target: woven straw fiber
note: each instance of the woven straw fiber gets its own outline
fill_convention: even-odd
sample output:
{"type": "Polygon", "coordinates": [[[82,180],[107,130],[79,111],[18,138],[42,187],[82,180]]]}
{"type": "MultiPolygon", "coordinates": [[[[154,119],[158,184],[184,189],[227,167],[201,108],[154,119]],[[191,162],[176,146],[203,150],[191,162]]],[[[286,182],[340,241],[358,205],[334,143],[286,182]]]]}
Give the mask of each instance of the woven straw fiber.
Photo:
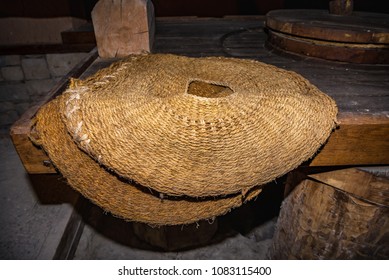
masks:
{"type": "Polygon", "coordinates": [[[42,145],[52,161],[66,179],[71,186],[93,202],[114,215],[129,220],[142,222],[154,225],[170,225],[191,223],[203,219],[211,219],[216,216],[221,215],[249,200],[257,196],[261,190],[257,188],[252,190],[245,196],[239,194],[226,197],[209,198],[200,200],[182,197],[178,199],[161,198],[158,194],[154,194],[149,190],[122,180],[115,175],[107,171],[99,164],[78,148],[67,131],[61,119],[59,111],[59,104],[65,99],[61,96],[42,107],[35,119],[34,135],[36,143],[42,145]]]}
{"type": "Polygon", "coordinates": [[[64,121],[75,142],[87,153],[97,161],[119,175],[162,193],[176,196],[185,195],[193,197],[210,196],[245,192],[254,186],[264,184],[288,172],[310,158],[326,140],[335,126],[337,110],[335,102],[298,74],[255,61],[219,57],[195,58],[162,54],[132,56],[101,71],[84,81],[75,80],[65,93],[67,99],[63,113],[64,121]]]}

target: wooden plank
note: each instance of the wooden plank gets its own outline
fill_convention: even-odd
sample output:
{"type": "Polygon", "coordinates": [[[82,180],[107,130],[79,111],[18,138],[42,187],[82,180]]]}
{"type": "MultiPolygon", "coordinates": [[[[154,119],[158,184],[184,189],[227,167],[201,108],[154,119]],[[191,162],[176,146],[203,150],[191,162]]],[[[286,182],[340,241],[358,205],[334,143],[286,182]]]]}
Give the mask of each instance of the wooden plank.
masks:
{"type": "Polygon", "coordinates": [[[85,225],[81,215],[89,215],[89,205],[85,198],[79,196],[74,209],[68,221],[65,229],[63,233],[60,241],[57,245],[55,254],[52,259],[62,260],[73,259],[75,253],[85,225]]]}
{"type": "Polygon", "coordinates": [[[330,166],[353,165],[376,165],[380,164],[385,165],[389,164],[389,116],[385,115],[360,115],[348,113],[344,114],[341,113],[339,117],[339,128],[334,131],[325,145],[309,164],[309,166],[330,166]]]}
{"type": "Polygon", "coordinates": [[[42,100],[36,105],[27,110],[18,121],[15,122],[11,128],[10,133],[15,148],[27,172],[31,174],[52,173],[56,173],[56,172],[45,152],[30,141],[29,137],[33,123],[32,122],[33,117],[41,106],[57,95],[63,92],[67,86],[70,77],[79,77],[85,70],[97,57],[97,51],[95,48],[72,70],[64,77],[61,80],[46,96],[44,100],[42,100]]]}
{"type": "MultiPolygon", "coordinates": [[[[356,115],[350,114],[340,114],[339,119],[339,128],[334,131],[325,145],[311,161],[306,164],[312,167],[319,166],[370,165],[376,165],[380,164],[385,165],[389,165],[389,117],[385,116],[356,115]]],[[[41,173],[55,173],[56,171],[50,164],[48,165],[44,162],[51,163],[46,154],[40,149],[34,146],[28,138],[31,126],[30,119],[22,119],[16,124],[17,132],[15,128],[11,134],[15,146],[27,171],[32,174],[41,173]]],[[[32,115],[27,112],[26,116],[32,115]]]]}
{"type": "Polygon", "coordinates": [[[92,23],[88,23],[86,24],[81,26],[77,28],[72,29],[61,32],[61,36],[63,44],[91,44],[96,45],[96,40],[92,23]]]}
{"type": "Polygon", "coordinates": [[[62,53],[85,52],[90,52],[97,45],[94,43],[73,43],[69,44],[52,44],[36,45],[38,44],[30,45],[11,45],[7,46],[7,45],[0,46],[0,55],[13,55],[11,54],[20,55],[42,54],[53,53],[62,53]]]}

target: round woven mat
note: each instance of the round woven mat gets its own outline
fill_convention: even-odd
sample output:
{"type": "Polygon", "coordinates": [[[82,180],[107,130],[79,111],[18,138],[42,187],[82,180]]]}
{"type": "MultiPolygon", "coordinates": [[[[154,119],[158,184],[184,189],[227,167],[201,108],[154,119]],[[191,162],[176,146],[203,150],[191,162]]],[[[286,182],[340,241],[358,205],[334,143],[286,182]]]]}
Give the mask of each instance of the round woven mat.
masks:
{"type": "Polygon", "coordinates": [[[254,188],[245,195],[240,194],[223,197],[213,197],[202,199],[184,197],[171,199],[162,197],[146,188],[128,182],[109,172],[78,148],[67,131],[61,119],[59,111],[60,104],[64,102],[64,98],[60,96],[40,109],[35,119],[34,134],[35,142],[43,147],[52,161],[71,186],[93,202],[114,215],[127,220],[143,222],[154,225],[167,225],[186,224],[205,219],[210,219],[225,213],[247,201],[252,199],[260,193],[262,189],[254,188]]]}
{"type": "Polygon", "coordinates": [[[220,57],[196,58],[160,54],[132,56],[101,71],[84,81],[74,80],[65,94],[66,102],[61,110],[68,130],[79,147],[100,163],[119,175],[162,193],[177,196],[184,195],[196,197],[237,193],[268,182],[286,173],[312,157],[329,136],[335,125],[337,110],[335,102],[298,74],[256,61],[220,57]]]}

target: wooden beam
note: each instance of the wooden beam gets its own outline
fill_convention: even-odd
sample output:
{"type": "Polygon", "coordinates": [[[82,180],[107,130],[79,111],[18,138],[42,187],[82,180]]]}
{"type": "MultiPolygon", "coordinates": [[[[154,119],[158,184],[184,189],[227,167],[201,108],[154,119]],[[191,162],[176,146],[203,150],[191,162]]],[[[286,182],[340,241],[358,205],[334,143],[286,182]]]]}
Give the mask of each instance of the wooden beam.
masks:
{"type": "Polygon", "coordinates": [[[370,115],[351,113],[341,113],[339,116],[339,127],[333,132],[328,141],[308,165],[311,166],[323,166],[362,165],[389,165],[389,116],[385,115],[370,115]]]}
{"type": "MultiPolygon", "coordinates": [[[[306,164],[312,167],[327,166],[344,166],[349,165],[353,166],[370,165],[389,165],[389,117],[385,116],[357,115],[351,114],[340,114],[339,119],[339,127],[333,132],[328,141],[313,159],[306,164]]],[[[12,139],[16,149],[28,173],[33,174],[52,173],[56,173],[55,169],[51,164],[50,160],[42,149],[33,145],[29,138],[32,122],[31,120],[38,108],[33,107],[23,115],[23,117],[12,126],[11,133],[12,139]]]]}

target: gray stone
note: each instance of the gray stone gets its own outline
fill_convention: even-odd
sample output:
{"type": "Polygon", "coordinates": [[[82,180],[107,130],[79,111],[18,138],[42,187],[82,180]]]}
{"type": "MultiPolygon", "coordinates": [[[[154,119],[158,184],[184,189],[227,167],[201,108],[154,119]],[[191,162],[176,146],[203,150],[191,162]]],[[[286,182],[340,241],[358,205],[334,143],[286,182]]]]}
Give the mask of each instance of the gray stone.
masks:
{"type": "Polygon", "coordinates": [[[1,68],[1,71],[3,79],[7,81],[20,81],[24,80],[24,75],[22,70],[20,66],[6,66],[1,68]]]}
{"type": "Polygon", "coordinates": [[[44,58],[45,60],[45,55],[43,54],[27,54],[29,55],[25,55],[21,58],[23,59],[30,58],[44,58]]]}
{"type": "Polygon", "coordinates": [[[12,110],[1,114],[0,117],[0,125],[3,126],[8,126],[13,124],[19,117],[17,111],[12,110]]]}
{"type": "Polygon", "coordinates": [[[3,55],[4,62],[6,66],[11,66],[20,65],[21,63],[21,56],[19,55],[5,55],[4,57],[3,55]]]}
{"type": "Polygon", "coordinates": [[[64,54],[48,54],[46,55],[48,67],[52,77],[57,77],[64,76],[72,70],[77,64],[79,62],[88,54],[86,53],[68,53],[64,54]]]}
{"type": "Polygon", "coordinates": [[[13,102],[29,102],[30,97],[28,92],[24,83],[14,83],[10,84],[4,84],[0,86],[0,102],[6,101],[13,102]]]}
{"type": "Polygon", "coordinates": [[[14,107],[14,103],[10,102],[0,102],[0,114],[2,114],[8,111],[13,110],[14,110],[15,106],[14,107]]]}
{"type": "Polygon", "coordinates": [[[23,115],[31,106],[32,105],[28,102],[24,102],[22,103],[18,103],[15,107],[16,110],[19,116],[23,115]]]}
{"type": "Polygon", "coordinates": [[[47,66],[46,60],[43,58],[23,58],[22,61],[22,66],[25,76],[26,80],[46,79],[50,78],[50,73],[47,66]]]}
{"type": "Polygon", "coordinates": [[[45,79],[43,80],[30,80],[25,82],[26,88],[31,97],[43,95],[50,91],[54,86],[56,83],[57,82],[53,79],[45,79]]]}

